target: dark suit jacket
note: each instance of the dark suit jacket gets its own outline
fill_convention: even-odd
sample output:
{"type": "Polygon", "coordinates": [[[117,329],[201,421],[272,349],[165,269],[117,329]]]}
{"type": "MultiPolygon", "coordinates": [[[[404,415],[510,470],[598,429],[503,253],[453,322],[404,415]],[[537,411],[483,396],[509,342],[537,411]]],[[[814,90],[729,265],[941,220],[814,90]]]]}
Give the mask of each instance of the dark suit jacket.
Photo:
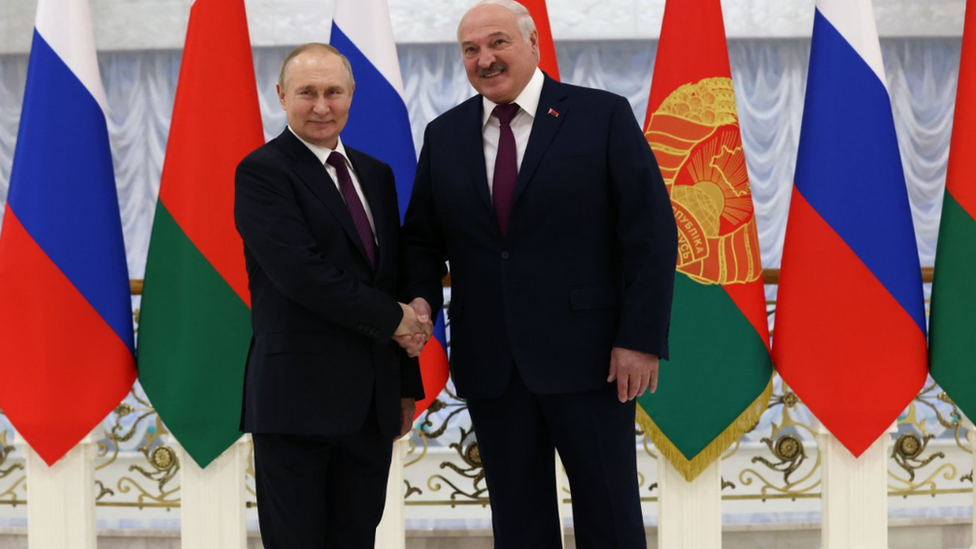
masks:
{"type": "Polygon", "coordinates": [[[424,296],[435,309],[442,303],[440,281],[449,259],[453,294],[449,308],[453,377],[460,396],[493,397],[505,391],[514,364],[529,388],[539,394],[578,392],[606,387],[612,346],[652,353],[666,359],[677,244],[675,223],[665,185],[647,142],[624,98],[602,91],[558,83],[547,77],[517,180],[507,235],[503,238],[495,221],[486,178],[482,131],[482,96],[473,97],[428,124],[412,196],[401,235],[406,297],[424,296]]]}
{"type": "Polygon", "coordinates": [[[315,155],[286,128],[278,137],[251,153],[238,165],[235,182],[235,222],[243,240],[252,303],[251,320],[254,333],[247,361],[241,427],[246,432],[335,436],[355,431],[363,424],[373,400],[381,430],[392,437],[398,430],[400,395],[422,398],[423,392],[417,360],[408,358],[391,338],[403,315],[394,297],[398,283],[397,257],[399,217],[392,169],[380,161],[347,147],[349,159],[356,171],[373,215],[378,241],[378,266],[373,271],[343,198],[315,155]]]}

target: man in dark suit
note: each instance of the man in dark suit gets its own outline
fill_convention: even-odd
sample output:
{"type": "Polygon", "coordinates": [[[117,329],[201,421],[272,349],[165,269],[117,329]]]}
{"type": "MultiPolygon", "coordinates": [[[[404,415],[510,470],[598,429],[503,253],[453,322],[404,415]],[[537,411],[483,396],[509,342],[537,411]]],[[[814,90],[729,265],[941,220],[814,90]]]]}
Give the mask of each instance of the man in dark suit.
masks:
{"type": "Polygon", "coordinates": [[[339,135],[348,118],[355,82],[347,59],[330,46],[310,43],[291,52],[283,63],[277,89],[289,126],[276,138],[247,156],[236,172],[235,221],[243,240],[251,296],[253,337],[247,363],[241,429],[253,434],[259,519],[264,543],[269,549],[372,548],[383,509],[393,441],[410,430],[416,398],[424,398],[418,364],[391,338],[401,334],[413,357],[419,353],[417,342],[431,332],[430,318],[418,318],[413,308],[396,302],[399,214],[392,171],[386,164],[342,144],[339,135]]]}
{"type": "Polygon", "coordinates": [[[449,260],[452,285],[450,317],[453,378],[459,395],[467,399],[489,490],[496,548],[561,548],[554,474],[554,447],[564,463],[571,487],[577,548],[645,548],[645,538],[637,484],[634,397],[656,384],[659,358],[666,358],[677,243],[676,228],[665,186],[650,149],[625,98],[601,91],[557,83],[538,71],[538,35],[526,8],[510,0],[487,0],[469,9],[458,27],[458,37],[468,78],[479,94],[428,124],[412,196],[401,236],[406,277],[405,296],[437,309],[442,301],[440,282],[449,260]]]}

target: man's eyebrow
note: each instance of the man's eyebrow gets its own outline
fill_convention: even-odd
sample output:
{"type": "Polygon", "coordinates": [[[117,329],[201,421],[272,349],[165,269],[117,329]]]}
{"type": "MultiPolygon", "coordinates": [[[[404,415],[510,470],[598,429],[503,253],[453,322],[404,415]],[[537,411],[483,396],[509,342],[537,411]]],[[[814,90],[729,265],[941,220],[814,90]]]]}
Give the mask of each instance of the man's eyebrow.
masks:
{"type": "MultiPolygon", "coordinates": [[[[502,31],[496,31],[488,35],[488,38],[502,37],[507,38],[510,36],[506,32],[502,31]]],[[[468,40],[461,42],[462,46],[469,44],[473,44],[475,42],[471,40],[468,40]]]]}

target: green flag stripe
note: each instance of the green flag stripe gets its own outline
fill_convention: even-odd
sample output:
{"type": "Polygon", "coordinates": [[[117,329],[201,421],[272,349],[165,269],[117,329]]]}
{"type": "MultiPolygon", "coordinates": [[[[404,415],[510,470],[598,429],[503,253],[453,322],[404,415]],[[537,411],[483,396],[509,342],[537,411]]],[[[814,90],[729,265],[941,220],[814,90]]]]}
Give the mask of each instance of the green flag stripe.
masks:
{"type": "Polygon", "coordinates": [[[140,314],[138,345],[139,379],[151,402],[170,431],[199,465],[205,467],[241,436],[239,429],[245,363],[251,332],[247,307],[177,225],[162,201],[159,201],[153,226],[140,314]]]}
{"type": "Polygon", "coordinates": [[[971,419],[976,419],[976,222],[948,191],[945,195],[938,242],[931,302],[930,327],[930,368],[932,376],[966,415],[971,419]]]}
{"type": "Polygon", "coordinates": [[[766,346],[751,324],[721,286],[699,284],[679,272],[675,281],[675,294],[670,337],[671,356],[669,361],[661,365],[658,392],[640,397],[639,403],[667,439],[689,460],[698,455],[763,394],[769,383],[772,372],[772,363],[766,346]]]}

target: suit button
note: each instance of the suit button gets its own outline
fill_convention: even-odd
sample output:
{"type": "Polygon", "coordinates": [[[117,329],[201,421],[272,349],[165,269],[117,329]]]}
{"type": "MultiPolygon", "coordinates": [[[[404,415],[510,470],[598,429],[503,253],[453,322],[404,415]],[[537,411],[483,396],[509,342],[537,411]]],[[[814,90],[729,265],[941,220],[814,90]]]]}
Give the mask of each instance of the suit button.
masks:
{"type": "Polygon", "coordinates": [[[501,258],[504,260],[508,260],[510,256],[509,252],[507,251],[503,251],[501,254],[501,258]]]}

